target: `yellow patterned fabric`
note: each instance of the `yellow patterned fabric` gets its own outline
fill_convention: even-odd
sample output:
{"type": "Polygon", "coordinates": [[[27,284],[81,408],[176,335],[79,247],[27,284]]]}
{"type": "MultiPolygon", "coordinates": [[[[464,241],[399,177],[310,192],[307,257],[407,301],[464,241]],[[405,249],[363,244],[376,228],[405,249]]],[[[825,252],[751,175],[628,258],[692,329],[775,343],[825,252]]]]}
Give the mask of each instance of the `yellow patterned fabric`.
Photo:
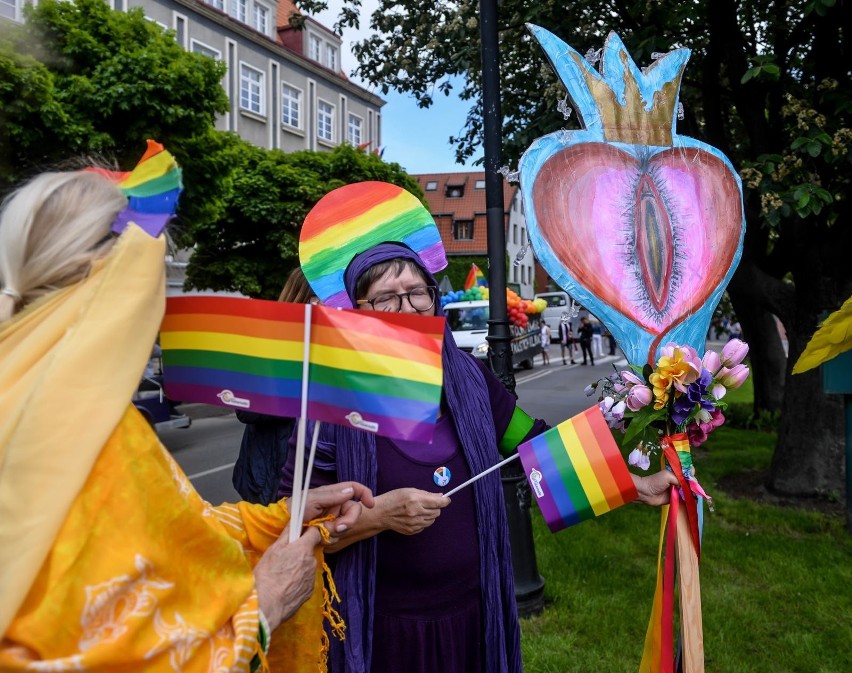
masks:
{"type": "Polygon", "coordinates": [[[286,519],[283,509],[246,506],[215,508],[203,501],[153,434],[140,414],[131,406],[102,451],[80,495],[76,499],[33,585],[6,633],[0,649],[0,671],[28,670],[247,671],[257,648],[259,618],[251,564],[239,542],[261,549],[280,532],[286,519]]]}
{"type": "MultiPolygon", "coordinates": [[[[0,370],[5,384],[0,389],[0,598],[0,671],[248,671],[258,650],[259,613],[252,568],[263,551],[277,539],[290,517],[283,502],[266,507],[244,503],[214,507],[202,500],[142,416],[128,402],[149,355],[164,308],[164,244],[131,225],[110,253],[81,283],[49,295],[0,327],[0,370]]],[[[285,656],[288,671],[316,671],[321,666],[322,592],[275,633],[269,655],[285,656]],[[294,642],[286,637],[290,629],[313,637],[294,642]]]]}

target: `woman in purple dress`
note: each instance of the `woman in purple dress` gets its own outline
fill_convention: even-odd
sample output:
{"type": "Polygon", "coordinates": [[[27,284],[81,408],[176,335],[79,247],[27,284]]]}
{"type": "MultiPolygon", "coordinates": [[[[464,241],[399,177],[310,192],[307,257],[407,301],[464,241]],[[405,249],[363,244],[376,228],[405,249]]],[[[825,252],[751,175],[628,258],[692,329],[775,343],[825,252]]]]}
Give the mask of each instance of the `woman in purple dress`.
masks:
{"type": "MultiPolygon", "coordinates": [[[[333,545],[334,578],[341,597],[341,613],[347,625],[345,642],[332,641],[330,669],[333,673],[505,673],[522,671],[520,640],[504,502],[499,474],[495,471],[448,499],[440,494],[488,468],[548,426],[524,413],[499,381],[478,360],[455,347],[451,333],[446,332],[443,346],[444,390],[434,437],[430,444],[394,440],[339,426],[322,427],[312,483],[356,480],[374,490],[375,505],[333,545]]],[[[343,278],[351,303],[361,309],[442,315],[437,284],[415,252],[400,244],[383,243],[353,258],[343,278]]],[[[674,475],[635,478],[643,502],[662,503],[674,475]]],[[[292,458],[284,472],[284,490],[289,492],[293,471],[292,458]]]]}

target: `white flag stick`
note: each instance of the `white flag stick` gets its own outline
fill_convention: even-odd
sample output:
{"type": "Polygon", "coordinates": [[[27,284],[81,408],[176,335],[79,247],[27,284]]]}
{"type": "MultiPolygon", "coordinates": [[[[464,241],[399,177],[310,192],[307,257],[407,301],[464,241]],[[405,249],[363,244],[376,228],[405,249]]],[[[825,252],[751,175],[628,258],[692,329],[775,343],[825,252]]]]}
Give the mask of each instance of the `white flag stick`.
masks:
{"type": "Polygon", "coordinates": [[[298,521],[303,521],[310,487],[312,472],[318,440],[319,432],[321,424],[320,421],[315,421],[308,463],[306,471],[305,482],[302,496],[300,512],[298,521]]]}
{"type": "Polygon", "coordinates": [[[517,453],[508,458],[478,474],[444,494],[443,495],[447,497],[452,495],[490,473],[498,469],[519,457],[517,453]]]}
{"type": "Polygon", "coordinates": [[[302,500],[306,425],[307,417],[308,387],[310,344],[311,331],[312,303],[305,304],[303,347],[303,360],[300,416],[298,421],[293,491],[290,503],[290,510],[291,516],[289,542],[295,542],[301,534],[302,520],[297,518],[303,509],[302,500]]]}

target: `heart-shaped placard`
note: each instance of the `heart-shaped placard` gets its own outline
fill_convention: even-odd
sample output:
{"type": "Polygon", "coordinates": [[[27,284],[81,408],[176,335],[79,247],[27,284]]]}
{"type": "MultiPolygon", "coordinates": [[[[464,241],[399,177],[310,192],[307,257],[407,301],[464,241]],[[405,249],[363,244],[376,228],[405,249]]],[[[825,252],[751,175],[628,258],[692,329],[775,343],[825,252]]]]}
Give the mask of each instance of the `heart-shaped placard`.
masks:
{"type": "Polygon", "coordinates": [[[636,67],[619,37],[610,33],[604,46],[599,73],[585,58],[547,30],[530,26],[568,91],[584,128],[577,131],[560,131],[536,140],[522,157],[519,168],[530,239],[542,266],[559,285],[607,325],[634,366],[655,361],[658,347],[669,340],[703,352],[709,320],[740,258],[744,233],[741,181],[720,150],[675,132],[678,91],[689,51],[681,48],[664,55],[645,70],[636,67]]]}
{"type": "Polygon", "coordinates": [[[726,165],[713,155],[695,148],[671,148],[641,159],[606,143],[583,143],[562,149],[544,162],[533,187],[533,200],[539,233],[553,255],[540,257],[543,265],[553,278],[567,275],[591,294],[583,303],[597,315],[596,304],[605,304],[655,338],[668,333],[706,303],[725,277],[736,255],[742,230],[742,213],[739,207],[739,187],[726,165]]]}

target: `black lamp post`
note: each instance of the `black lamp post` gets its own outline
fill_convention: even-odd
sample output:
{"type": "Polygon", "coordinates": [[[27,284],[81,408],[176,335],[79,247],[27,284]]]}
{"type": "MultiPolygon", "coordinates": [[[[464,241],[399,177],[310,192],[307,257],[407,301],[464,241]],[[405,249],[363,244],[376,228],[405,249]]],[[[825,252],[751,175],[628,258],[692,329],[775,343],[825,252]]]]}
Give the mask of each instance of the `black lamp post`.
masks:
{"type": "MultiPolygon", "coordinates": [[[[480,0],[480,19],[482,67],[482,86],[487,232],[490,318],[488,340],[491,352],[491,364],[495,373],[511,393],[515,392],[511,345],[512,340],[507,313],[505,219],[502,176],[498,172],[501,161],[502,116],[500,106],[498,29],[497,24],[497,0],[480,0]]],[[[515,591],[519,613],[524,617],[542,611],[544,581],[538,572],[532,534],[530,513],[531,499],[530,490],[518,461],[514,461],[502,470],[502,480],[509,530],[515,581],[515,591]]]]}

